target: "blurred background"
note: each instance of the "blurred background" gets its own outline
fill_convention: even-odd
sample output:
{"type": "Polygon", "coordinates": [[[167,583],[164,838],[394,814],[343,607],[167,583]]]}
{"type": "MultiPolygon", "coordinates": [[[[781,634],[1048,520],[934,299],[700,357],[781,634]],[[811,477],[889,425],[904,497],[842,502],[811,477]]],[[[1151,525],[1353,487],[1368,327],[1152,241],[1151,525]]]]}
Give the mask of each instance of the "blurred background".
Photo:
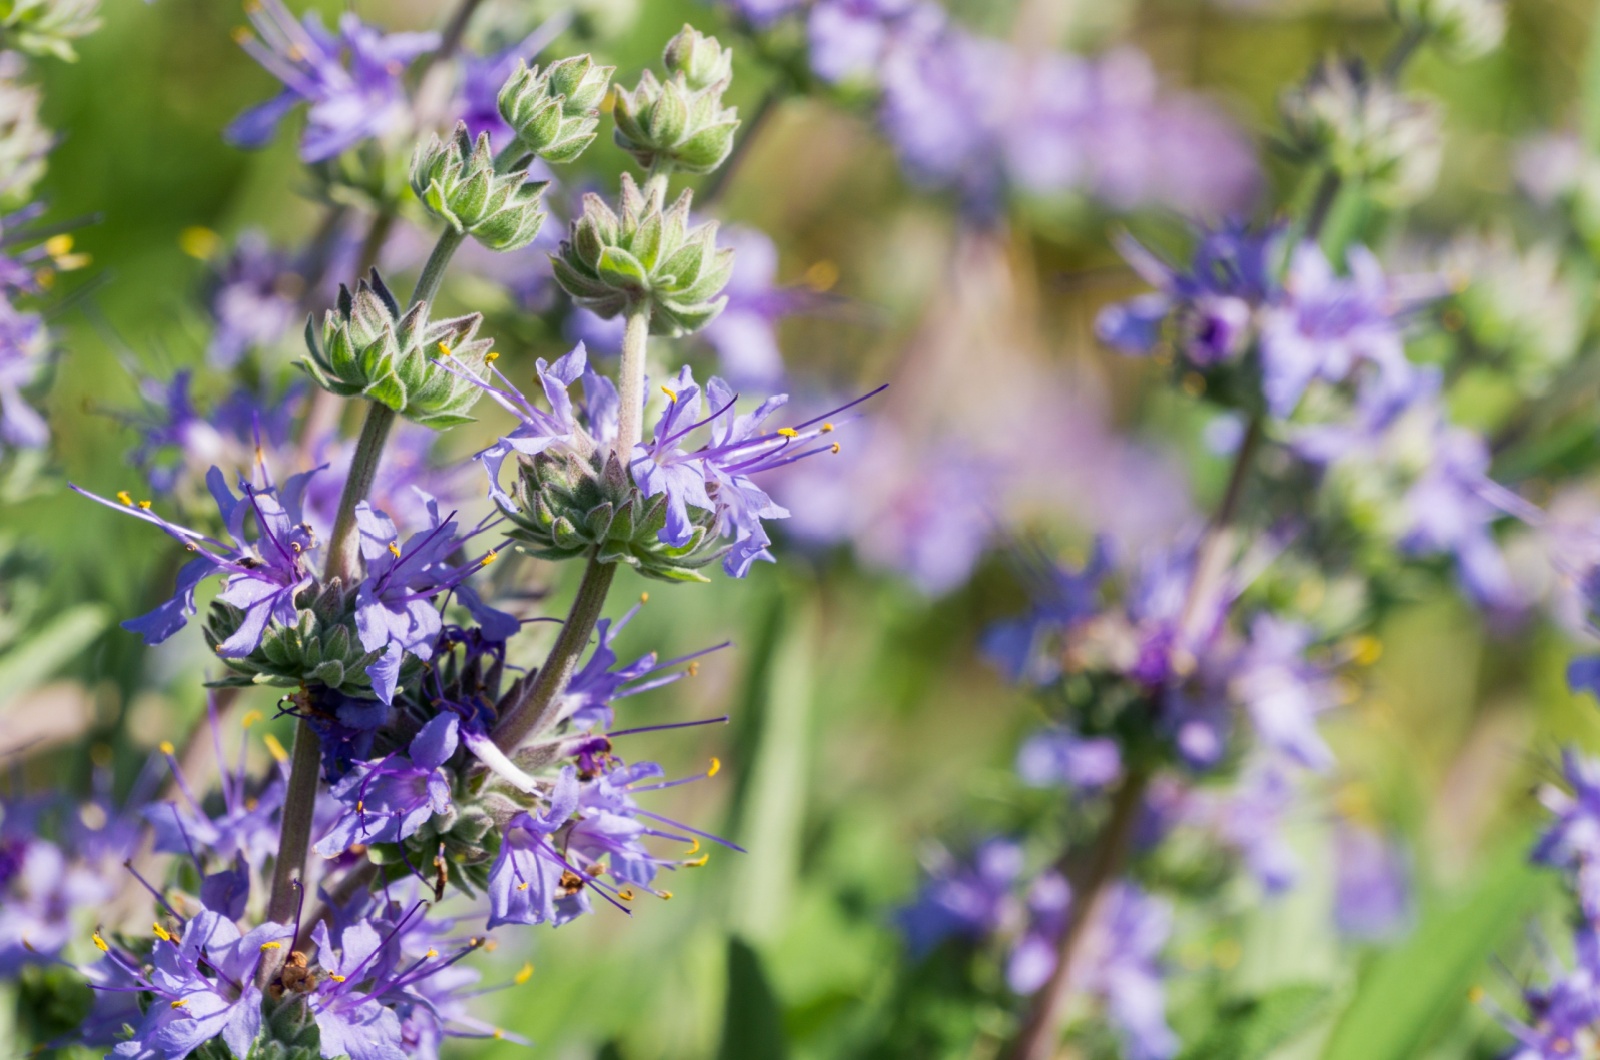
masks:
{"type": "MultiPolygon", "coordinates": [[[[1170,219],[1110,213],[1072,196],[1017,197],[979,225],[948,194],[907,180],[867,107],[785,94],[715,6],[688,0],[586,0],[553,55],[587,48],[631,79],[685,20],[734,43],[734,90],[751,138],[714,212],[772,238],[777,281],[809,299],[776,333],[795,391],[812,398],[894,383],[870,425],[809,483],[775,567],[760,566],[745,583],[649,588],[650,599],[617,643],[621,655],[676,654],[731,639],[693,678],[625,702],[625,717],[649,723],[731,714],[726,730],[645,737],[670,772],[722,759],[718,780],[683,789],[675,809],[746,846],[748,856],[720,851],[664,905],[524,935],[485,958],[500,982],[531,961],[532,978],[486,1000],[485,1014],[535,1040],[535,1057],[935,1056],[891,1031],[904,1012],[905,971],[893,914],[913,896],[928,843],[956,844],[1013,812],[1015,746],[1041,715],[979,656],[983,628],[1024,605],[1005,546],[1036,534],[1081,557],[1100,530],[1133,543],[1170,538],[1213,504],[1227,467],[1206,441],[1218,427],[1201,403],[1171,389],[1162,364],[1116,357],[1093,340],[1095,311],[1142,288],[1109,242],[1114,231],[1173,232],[1170,219]]],[[[1176,932],[1171,1018],[1181,1034],[1226,992],[1288,982],[1323,988],[1314,1028],[1269,1056],[1356,1059],[1496,1056],[1507,1040],[1471,992],[1511,993],[1527,923],[1551,916],[1550,884],[1523,863],[1537,822],[1532,794],[1564,742],[1600,750],[1600,713],[1565,689],[1573,638],[1544,622],[1492,628],[1441,578],[1394,606],[1365,652],[1365,679],[1323,723],[1341,764],[1291,829],[1306,872],[1297,891],[1269,903],[1242,884],[1176,932]],[[1334,926],[1339,824],[1353,819],[1403,840],[1412,895],[1405,926],[1381,944],[1345,941],[1334,926]]],[[[226,146],[221,128],[276,87],[231,39],[242,13],[225,0],[108,0],[103,30],[81,42],[79,62],[41,65],[45,122],[62,133],[42,191],[56,218],[90,216],[75,249],[92,256],[52,323],[63,351],[46,404],[57,434],[48,460],[70,480],[106,494],[131,487],[139,379],[202,362],[212,325],[198,303],[220,245],[253,228],[281,247],[305,241],[319,217],[290,136],[257,153],[226,146]]],[[[11,580],[53,646],[0,670],[0,742],[36,749],[20,767],[29,783],[87,790],[97,761],[129,780],[160,740],[180,740],[204,706],[197,684],[209,664],[198,636],[147,649],[113,623],[166,597],[175,560],[172,542],[73,496],[48,476],[9,484],[2,529],[32,556],[29,578],[11,580]]],[[[1164,90],[1195,92],[1251,135],[1279,202],[1299,194],[1271,144],[1278,94],[1335,47],[1377,54],[1394,33],[1380,3],[1259,0],[948,0],[953,17],[994,38],[1085,54],[1131,45],[1148,56],[1164,90]]],[[[1420,56],[1407,83],[1449,103],[1439,190],[1387,237],[1389,260],[1435,261],[1447,233],[1540,232],[1529,207],[1515,195],[1517,146],[1532,134],[1594,122],[1596,5],[1578,0],[1517,0],[1502,50],[1463,67],[1420,56]]],[[[486,312],[514,377],[569,348],[571,332],[471,275],[451,281],[446,301],[486,312]]],[[[437,26],[443,5],[421,0],[361,0],[351,8],[389,29],[437,26]]],[[[970,1044],[952,1056],[993,1056],[982,1009],[918,1012],[970,1044]]],[[[1511,414],[1506,390],[1489,380],[1458,400],[1463,421],[1492,426],[1511,414]]],[[[533,26],[565,4],[488,0],[497,24],[533,26]]],[[[1551,283],[1586,307],[1593,279],[1564,257],[1551,283]]],[[[413,269],[427,244],[400,230],[383,262],[413,269]]],[[[504,424],[489,416],[448,443],[465,455],[504,424]]],[[[504,1043],[456,1043],[461,1057],[531,1055],[504,1043]]],[[[293,327],[276,343],[275,373],[298,353],[293,327]]],[[[648,586],[632,579],[614,593],[623,604],[648,586]]],[[[616,153],[593,151],[596,166],[620,169],[616,153]]]]}

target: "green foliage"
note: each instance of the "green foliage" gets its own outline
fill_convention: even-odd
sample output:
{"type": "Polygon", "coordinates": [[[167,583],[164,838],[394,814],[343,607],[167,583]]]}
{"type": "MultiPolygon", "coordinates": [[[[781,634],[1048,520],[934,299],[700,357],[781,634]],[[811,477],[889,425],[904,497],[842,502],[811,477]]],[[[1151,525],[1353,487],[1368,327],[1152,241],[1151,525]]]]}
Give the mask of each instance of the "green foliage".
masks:
{"type": "Polygon", "coordinates": [[[1285,985],[1261,996],[1231,1003],[1220,1011],[1212,1030],[1180,1055],[1180,1060],[1268,1060],[1277,1048],[1290,1044],[1312,1027],[1325,1012],[1330,1000],[1330,989],[1319,985],[1285,985]]]}
{"type": "Polygon", "coordinates": [[[749,944],[736,937],[729,937],[727,949],[727,990],[721,1042],[717,1055],[718,1060],[783,1060],[790,1054],[783,1029],[781,1008],[764,971],[759,955],[749,944]]]}

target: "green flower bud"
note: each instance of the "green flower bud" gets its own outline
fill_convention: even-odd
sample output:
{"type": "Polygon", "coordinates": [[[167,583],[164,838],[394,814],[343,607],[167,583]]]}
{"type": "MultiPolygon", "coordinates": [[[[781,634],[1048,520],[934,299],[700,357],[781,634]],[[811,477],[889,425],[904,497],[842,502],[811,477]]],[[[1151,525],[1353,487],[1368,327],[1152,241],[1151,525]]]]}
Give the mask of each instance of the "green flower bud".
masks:
{"type": "Polygon", "coordinates": [[[542,72],[521,62],[499,92],[498,105],[502,117],[513,130],[521,147],[551,163],[565,163],[576,159],[597,136],[600,103],[608,88],[613,67],[595,65],[587,54],[557,61],[542,72]]]}
{"type": "Polygon", "coordinates": [[[0,0],[0,50],[14,50],[37,56],[52,56],[74,62],[77,57],[72,41],[96,30],[101,25],[98,13],[99,0],[0,0]]]}
{"type": "Polygon", "coordinates": [[[736,109],[722,107],[722,95],[731,81],[731,51],[723,50],[718,42],[686,26],[668,45],[664,59],[670,76],[664,83],[646,70],[633,91],[618,89],[614,111],[616,142],[635,157],[642,166],[659,171],[666,169],[698,174],[717,169],[731,152],[739,122],[736,109]]]}
{"type": "MultiPolygon", "coordinates": [[[[372,698],[371,683],[364,670],[382,653],[363,649],[353,618],[353,599],[334,580],[314,595],[302,593],[295,626],[269,626],[256,650],[242,658],[218,657],[239,676],[214,683],[223,686],[259,684],[290,688],[313,682],[349,696],[372,698]]],[[[217,600],[211,606],[203,636],[213,651],[238,630],[244,611],[217,600]]]]}
{"type": "Polygon", "coordinates": [[[1438,107],[1427,99],[1402,93],[1385,79],[1369,77],[1360,63],[1329,60],[1302,86],[1288,91],[1280,104],[1287,131],[1285,149],[1301,161],[1328,166],[1347,182],[1359,184],[1376,200],[1390,206],[1406,205],[1424,196],[1434,185],[1442,158],[1438,107]]]}
{"type": "Polygon", "coordinates": [[[624,174],[620,217],[596,194],[585,195],[583,213],[571,226],[569,236],[553,259],[556,279],[577,303],[608,319],[647,301],[651,307],[651,333],[674,336],[690,333],[705,326],[720,313],[727,299],[719,296],[732,272],[733,250],[716,248],[716,222],[689,228],[691,193],[687,190],[666,210],[642,193],[630,175],[624,174]]]}
{"type": "Polygon", "coordinates": [[[1469,61],[1483,56],[1497,48],[1503,40],[1506,28],[1506,13],[1504,0],[1389,0],[1392,14],[1406,28],[1425,34],[1444,54],[1457,61],[1469,61]]]}
{"type": "Polygon", "coordinates": [[[505,174],[497,173],[488,133],[482,133],[474,146],[463,121],[448,142],[433,136],[413,154],[411,186],[426,208],[457,231],[469,234],[490,250],[507,251],[522,248],[534,239],[546,215],[540,199],[548,182],[528,182],[526,170],[505,174]]]}
{"type": "Polygon", "coordinates": [[[335,309],[326,314],[320,345],[312,321],[308,318],[305,335],[310,356],[299,364],[325,389],[342,396],[360,396],[380,403],[424,426],[440,429],[472,421],[469,414],[482,392],[466,375],[481,376],[492,340],[475,338],[483,316],[478,313],[430,322],[427,303],[414,304],[405,315],[375,269],[370,283],[361,280],[354,294],[342,286],[335,309]],[[438,362],[449,358],[449,368],[438,362]]]}
{"type": "Polygon", "coordinates": [[[548,451],[524,461],[513,493],[516,507],[505,512],[515,527],[508,533],[535,557],[558,560],[582,557],[595,550],[600,563],[624,562],[650,577],[670,581],[707,581],[698,570],[721,557],[723,550],[712,533],[713,515],[700,509],[690,509],[696,524],[691,541],[680,547],[665,545],[658,536],[666,521],[666,495],[644,498],[613,453],[586,459],[573,452],[548,451]]]}
{"type": "Polygon", "coordinates": [[[732,51],[723,49],[716,38],[705,36],[687,24],[666,46],[663,58],[664,66],[670,74],[682,74],[690,90],[699,91],[720,85],[725,88],[732,76],[732,51]]]}

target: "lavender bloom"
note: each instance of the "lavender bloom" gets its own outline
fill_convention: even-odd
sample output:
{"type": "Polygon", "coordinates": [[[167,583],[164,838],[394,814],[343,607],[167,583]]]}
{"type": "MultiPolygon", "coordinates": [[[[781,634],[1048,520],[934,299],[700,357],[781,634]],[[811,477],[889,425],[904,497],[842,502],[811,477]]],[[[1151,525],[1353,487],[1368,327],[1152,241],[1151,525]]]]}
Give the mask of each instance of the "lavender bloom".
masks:
{"type": "Polygon", "coordinates": [[[491,910],[488,927],[509,923],[533,925],[550,922],[557,926],[591,911],[584,885],[592,879],[577,874],[552,844],[550,837],[564,826],[578,808],[579,795],[576,771],[570,766],[563,770],[550,793],[548,806],[539,816],[524,812],[512,819],[503,837],[500,850],[490,872],[488,891],[491,910]]]}
{"type": "Polygon", "coordinates": [[[1155,351],[1165,320],[1174,319],[1180,351],[1195,366],[1208,367],[1241,357],[1255,336],[1256,309],[1281,294],[1274,268],[1282,253],[1282,230],[1277,228],[1255,231],[1239,224],[1229,224],[1201,232],[1188,270],[1175,268],[1128,236],[1118,238],[1118,248],[1136,273],[1157,291],[1103,308],[1095,321],[1099,340],[1122,353],[1144,355],[1155,351]]]}
{"type": "Polygon", "coordinates": [[[1529,1015],[1527,1023],[1500,1012],[1498,1017],[1519,1044],[1507,1060],[1570,1060],[1592,1050],[1596,1042],[1594,1026],[1600,1021],[1600,942],[1591,926],[1583,926],[1575,932],[1576,963],[1569,972],[1550,961],[1550,981],[1541,986],[1529,986],[1522,991],[1529,1015]]]}
{"type": "Polygon", "coordinates": [[[1016,901],[1013,890],[1023,872],[1023,851],[1017,843],[1003,839],[990,839],[976,850],[970,867],[950,862],[947,855],[932,871],[915,903],[901,911],[897,918],[913,954],[924,955],[949,938],[983,939],[1016,914],[1016,901]]]}
{"type": "Polygon", "coordinates": [[[361,22],[352,12],[341,15],[338,36],[328,32],[315,12],[296,22],[280,0],[261,0],[246,12],[260,37],[240,33],[240,45],[286,87],[278,96],[241,114],[227,129],[226,138],[237,146],[252,148],[265,146],[284,117],[300,102],[309,104],[306,129],[300,145],[300,157],[307,163],[323,162],[367,139],[380,136],[404,119],[406,94],[401,76],[412,61],[437,47],[440,39],[433,33],[402,33],[385,35],[361,22]]]}
{"type": "Polygon", "coordinates": [[[699,333],[716,351],[722,372],[733,385],[767,388],[778,384],[784,376],[783,359],[777,342],[776,325],[782,318],[806,310],[819,302],[818,295],[805,289],[779,287],[776,282],[778,267],[777,249],[771,238],[756,228],[733,226],[720,229],[719,246],[735,248],[733,273],[722,293],[729,299],[722,313],[699,333]]]}
{"type": "Polygon", "coordinates": [[[1016,770],[1023,782],[1033,787],[1062,786],[1080,790],[1095,790],[1115,783],[1122,774],[1122,758],[1120,748],[1115,740],[1103,737],[1083,738],[1064,728],[1051,728],[1033,735],[1024,743],[1017,756],[1016,770]]]}
{"type": "Polygon", "coordinates": [[[1335,834],[1335,861],[1338,868],[1335,901],[1335,921],[1341,933],[1350,938],[1369,941],[1389,940],[1404,932],[1411,918],[1411,881],[1403,850],[1397,842],[1372,829],[1344,823],[1335,834]]]}
{"type": "Polygon", "coordinates": [[[602,619],[596,625],[596,646],[583,666],[574,673],[563,692],[557,718],[568,722],[578,730],[608,729],[614,721],[612,705],[615,701],[675,682],[693,673],[696,659],[700,656],[727,646],[727,642],[680,657],[659,662],[655,652],[646,653],[628,664],[617,666],[618,657],[612,645],[617,636],[640,610],[637,604],[616,620],[602,619]],[[662,672],[683,664],[689,664],[687,669],[674,672],[662,672]]]}
{"type": "Polygon", "coordinates": [[[1060,662],[1053,639],[1097,613],[1100,605],[1101,584],[1110,568],[1110,540],[1097,538],[1093,553],[1081,570],[1070,570],[1054,563],[1042,554],[1024,558],[1026,587],[1034,604],[1023,618],[997,623],[985,632],[982,646],[985,656],[1011,680],[1043,685],[1060,676],[1060,662]]]}
{"type": "MultiPolygon", "coordinates": [[[[835,82],[868,78],[879,72],[887,58],[898,49],[913,47],[931,37],[944,26],[945,16],[939,5],[913,0],[818,0],[811,9],[807,25],[812,70],[824,81],[835,82]]],[[[740,9],[749,6],[749,0],[736,0],[740,9]]]]}
{"type": "Polygon", "coordinates": [[[119,494],[120,504],[71,485],[72,490],[156,526],[199,555],[179,571],[174,598],[144,616],[123,622],[122,627],[141,634],[147,644],[160,643],[182,628],[195,611],[194,592],[200,581],[217,572],[227,577],[218,599],[245,612],[237,631],[217,647],[218,654],[232,659],[247,656],[258,647],[269,622],[288,625],[295,621],[295,596],[313,583],[306,556],[317,545],[300,516],[300,497],[309,474],[292,477],[280,493],[272,484],[259,488],[241,480],[242,499],[234,497],[221,471],[213,466],[206,479],[232,543],[227,543],[167,521],[149,510],[148,501],[135,506],[128,494],[119,494]],[[252,541],[245,537],[245,520],[253,514],[260,537],[252,541]]]}
{"type": "Polygon", "coordinates": [[[204,1043],[221,1039],[235,1057],[244,1060],[261,1031],[262,993],[255,983],[255,971],[266,948],[290,943],[290,930],[269,921],[242,935],[231,919],[207,908],[188,921],[180,939],[158,939],[151,955],[149,973],[135,973],[133,960],[97,941],[107,952],[106,960],[123,965],[154,998],[132,1038],[116,1046],[110,1056],[132,1060],[181,1060],[204,1043]]]}
{"type": "Polygon", "coordinates": [[[139,384],[145,412],[129,417],[140,436],[140,445],[130,454],[130,461],[144,472],[152,489],[163,494],[175,491],[187,474],[201,475],[212,466],[242,470],[254,465],[256,448],[276,449],[287,443],[295,409],[307,388],[302,384],[294,385],[276,401],[262,401],[246,389],[237,389],[206,416],[196,407],[190,393],[193,372],[180,369],[167,384],[154,379],[141,379],[139,384]]]}
{"type": "Polygon", "coordinates": [[[1248,711],[1261,745],[1283,754],[1304,768],[1321,771],[1334,765],[1333,754],[1316,730],[1316,715],[1332,704],[1333,693],[1325,675],[1306,661],[1306,650],[1313,637],[1311,629],[1262,614],[1250,626],[1250,641],[1240,657],[1232,682],[1233,693],[1248,711]]]}
{"type": "Polygon", "coordinates": [[[1571,749],[1563,751],[1563,775],[1572,789],[1570,793],[1554,785],[1544,785],[1539,792],[1540,801],[1556,818],[1536,846],[1532,855],[1533,861],[1573,872],[1577,895],[1585,914],[1591,921],[1600,917],[1600,761],[1586,757],[1571,749]]]}
{"type": "MultiPolygon", "coordinates": [[[[438,502],[452,508],[479,494],[469,465],[437,466],[432,457],[440,433],[405,420],[393,428],[369,498],[372,507],[389,515],[402,530],[415,531],[433,526],[431,510],[438,502]]],[[[314,445],[314,463],[329,469],[309,482],[303,503],[309,520],[315,527],[332,529],[343,484],[355,451],[355,440],[342,440],[332,431],[314,445]]]]}
{"type": "Polygon", "coordinates": [[[1177,1054],[1181,1044],[1165,1019],[1165,989],[1159,958],[1172,929],[1172,910],[1168,903],[1145,894],[1133,884],[1120,883],[1107,896],[1099,957],[1086,962],[1088,982],[1081,988],[1104,999],[1111,1022],[1120,1032],[1128,1060],[1167,1060],[1177,1054]]]}
{"type": "Polygon", "coordinates": [[[206,300],[216,326],[207,349],[207,360],[219,369],[231,369],[252,349],[270,345],[282,337],[292,325],[299,306],[290,293],[302,280],[290,270],[286,257],[274,251],[263,235],[257,232],[243,233],[209,289],[206,300]]]}
{"type": "Polygon", "coordinates": [[[82,865],[70,862],[62,847],[31,834],[25,822],[14,824],[8,817],[5,828],[0,830],[0,917],[0,978],[14,978],[23,966],[53,961],[76,933],[75,913],[107,902],[115,891],[108,881],[82,865]]]}
{"type": "Polygon", "coordinates": [[[1006,962],[1006,979],[1008,987],[1015,993],[1025,996],[1033,994],[1046,983],[1056,969],[1061,935],[1065,928],[1072,895],[1070,884],[1058,873],[1050,871],[1041,875],[1030,885],[1027,897],[1028,927],[1011,949],[1006,962]]]}
{"type": "Polygon", "coordinates": [[[721,0],[722,5],[757,29],[765,28],[790,13],[799,10],[805,6],[806,0],[721,0]]]}
{"type": "Polygon", "coordinates": [[[17,448],[42,448],[47,445],[50,437],[48,425],[35,409],[23,397],[23,390],[34,383],[43,367],[47,338],[42,318],[37,314],[18,311],[6,298],[0,297],[0,443],[17,448]]]}
{"type": "Polygon", "coordinates": [[[380,983],[392,973],[396,955],[374,926],[363,922],[347,927],[341,932],[339,949],[333,947],[326,922],[319,922],[313,930],[319,961],[328,975],[318,986],[311,1007],[319,1032],[324,1057],[348,1056],[349,1060],[406,1060],[399,1016],[379,998],[377,989],[363,990],[361,984],[380,983]]]}
{"type": "Polygon", "coordinates": [[[533,404],[496,369],[491,368],[502,385],[482,384],[486,393],[503,408],[519,419],[519,426],[495,445],[479,453],[478,458],[488,474],[491,498],[505,507],[513,506],[512,498],[500,487],[500,474],[505,460],[514,453],[532,457],[559,445],[591,450],[602,439],[591,438],[578,422],[573,404],[568,392],[573,382],[585,377],[585,393],[593,393],[588,373],[586,348],[581,342],[552,365],[540,357],[536,363],[536,373],[550,411],[546,412],[533,404]]]}
{"type": "Polygon", "coordinates": [[[267,856],[276,853],[278,842],[278,813],[284,798],[284,781],[274,774],[260,791],[249,793],[243,746],[236,769],[223,765],[221,772],[222,813],[214,817],[207,813],[179,770],[176,759],[167,756],[185,805],[174,802],[155,803],[145,807],[142,813],[152,828],[155,851],[197,857],[204,854],[229,863],[240,857],[253,869],[260,870],[267,856]]]}
{"type": "Polygon", "coordinates": [[[354,844],[399,843],[415,833],[435,815],[448,813],[452,805],[450,776],[443,767],[459,746],[458,718],[446,712],[430,720],[413,739],[406,753],[394,752],[380,759],[358,763],[330,791],[344,809],[330,830],[315,845],[316,851],[326,857],[336,857],[354,844]]]}

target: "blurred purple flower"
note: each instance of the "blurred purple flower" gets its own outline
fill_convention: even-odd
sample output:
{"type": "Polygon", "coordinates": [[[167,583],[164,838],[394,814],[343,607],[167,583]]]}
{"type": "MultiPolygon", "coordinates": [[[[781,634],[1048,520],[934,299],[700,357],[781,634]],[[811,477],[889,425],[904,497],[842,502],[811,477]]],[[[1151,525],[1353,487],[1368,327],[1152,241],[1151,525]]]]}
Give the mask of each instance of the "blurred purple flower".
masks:
{"type": "Polygon", "coordinates": [[[40,315],[16,310],[7,298],[0,296],[0,444],[19,448],[43,448],[49,443],[50,430],[43,417],[24,399],[22,391],[37,380],[42,369],[48,338],[40,315]]]}
{"type": "Polygon", "coordinates": [[[251,349],[268,346],[281,339],[294,323],[299,309],[297,299],[289,294],[303,281],[292,269],[286,256],[274,250],[260,232],[243,232],[207,290],[205,301],[216,324],[206,354],[212,367],[231,370],[251,349]]]}
{"type": "Polygon", "coordinates": [[[1563,774],[1570,791],[1553,784],[1544,785],[1539,792],[1540,800],[1556,819],[1533,850],[1532,857],[1535,862],[1572,872],[1576,891],[1586,917],[1593,921],[1600,918],[1600,762],[1569,748],[1563,751],[1563,774]]]}
{"type": "Polygon", "coordinates": [[[354,844],[398,843],[414,834],[435,815],[449,812],[452,804],[450,775],[442,768],[459,747],[458,718],[449,713],[435,716],[417,733],[404,753],[397,751],[379,759],[359,763],[330,790],[342,811],[333,826],[314,846],[324,857],[337,857],[354,844]]]}
{"type": "Polygon", "coordinates": [[[1334,836],[1334,854],[1337,871],[1335,902],[1335,921],[1341,933],[1350,938],[1366,941],[1390,941],[1405,931],[1410,922],[1412,893],[1410,875],[1403,849],[1398,842],[1374,829],[1341,822],[1334,836]]]}
{"type": "Polygon", "coordinates": [[[241,46],[285,87],[279,95],[239,115],[224,134],[230,143],[247,148],[262,147],[270,140],[283,118],[299,103],[309,103],[306,129],[300,145],[300,157],[307,163],[323,162],[367,139],[379,136],[404,119],[406,95],[402,75],[413,60],[439,46],[439,36],[432,33],[400,33],[385,35],[348,12],[340,16],[338,36],[328,32],[314,11],[297,22],[280,0],[260,0],[246,9],[257,35],[242,30],[238,36],[241,46]]]}
{"type": "Polygon", "coordinates": [[[1014,891],[1023,871],[1023,851],[1017,843],[1004,839],[989,839],[976,849],[970,866],[958,863],[946,856],[932,870],[915,903],[899,912],[897,919],[913,954],[924,955],[950,937],[981,940],[1017,914],[1014,891]]]}

